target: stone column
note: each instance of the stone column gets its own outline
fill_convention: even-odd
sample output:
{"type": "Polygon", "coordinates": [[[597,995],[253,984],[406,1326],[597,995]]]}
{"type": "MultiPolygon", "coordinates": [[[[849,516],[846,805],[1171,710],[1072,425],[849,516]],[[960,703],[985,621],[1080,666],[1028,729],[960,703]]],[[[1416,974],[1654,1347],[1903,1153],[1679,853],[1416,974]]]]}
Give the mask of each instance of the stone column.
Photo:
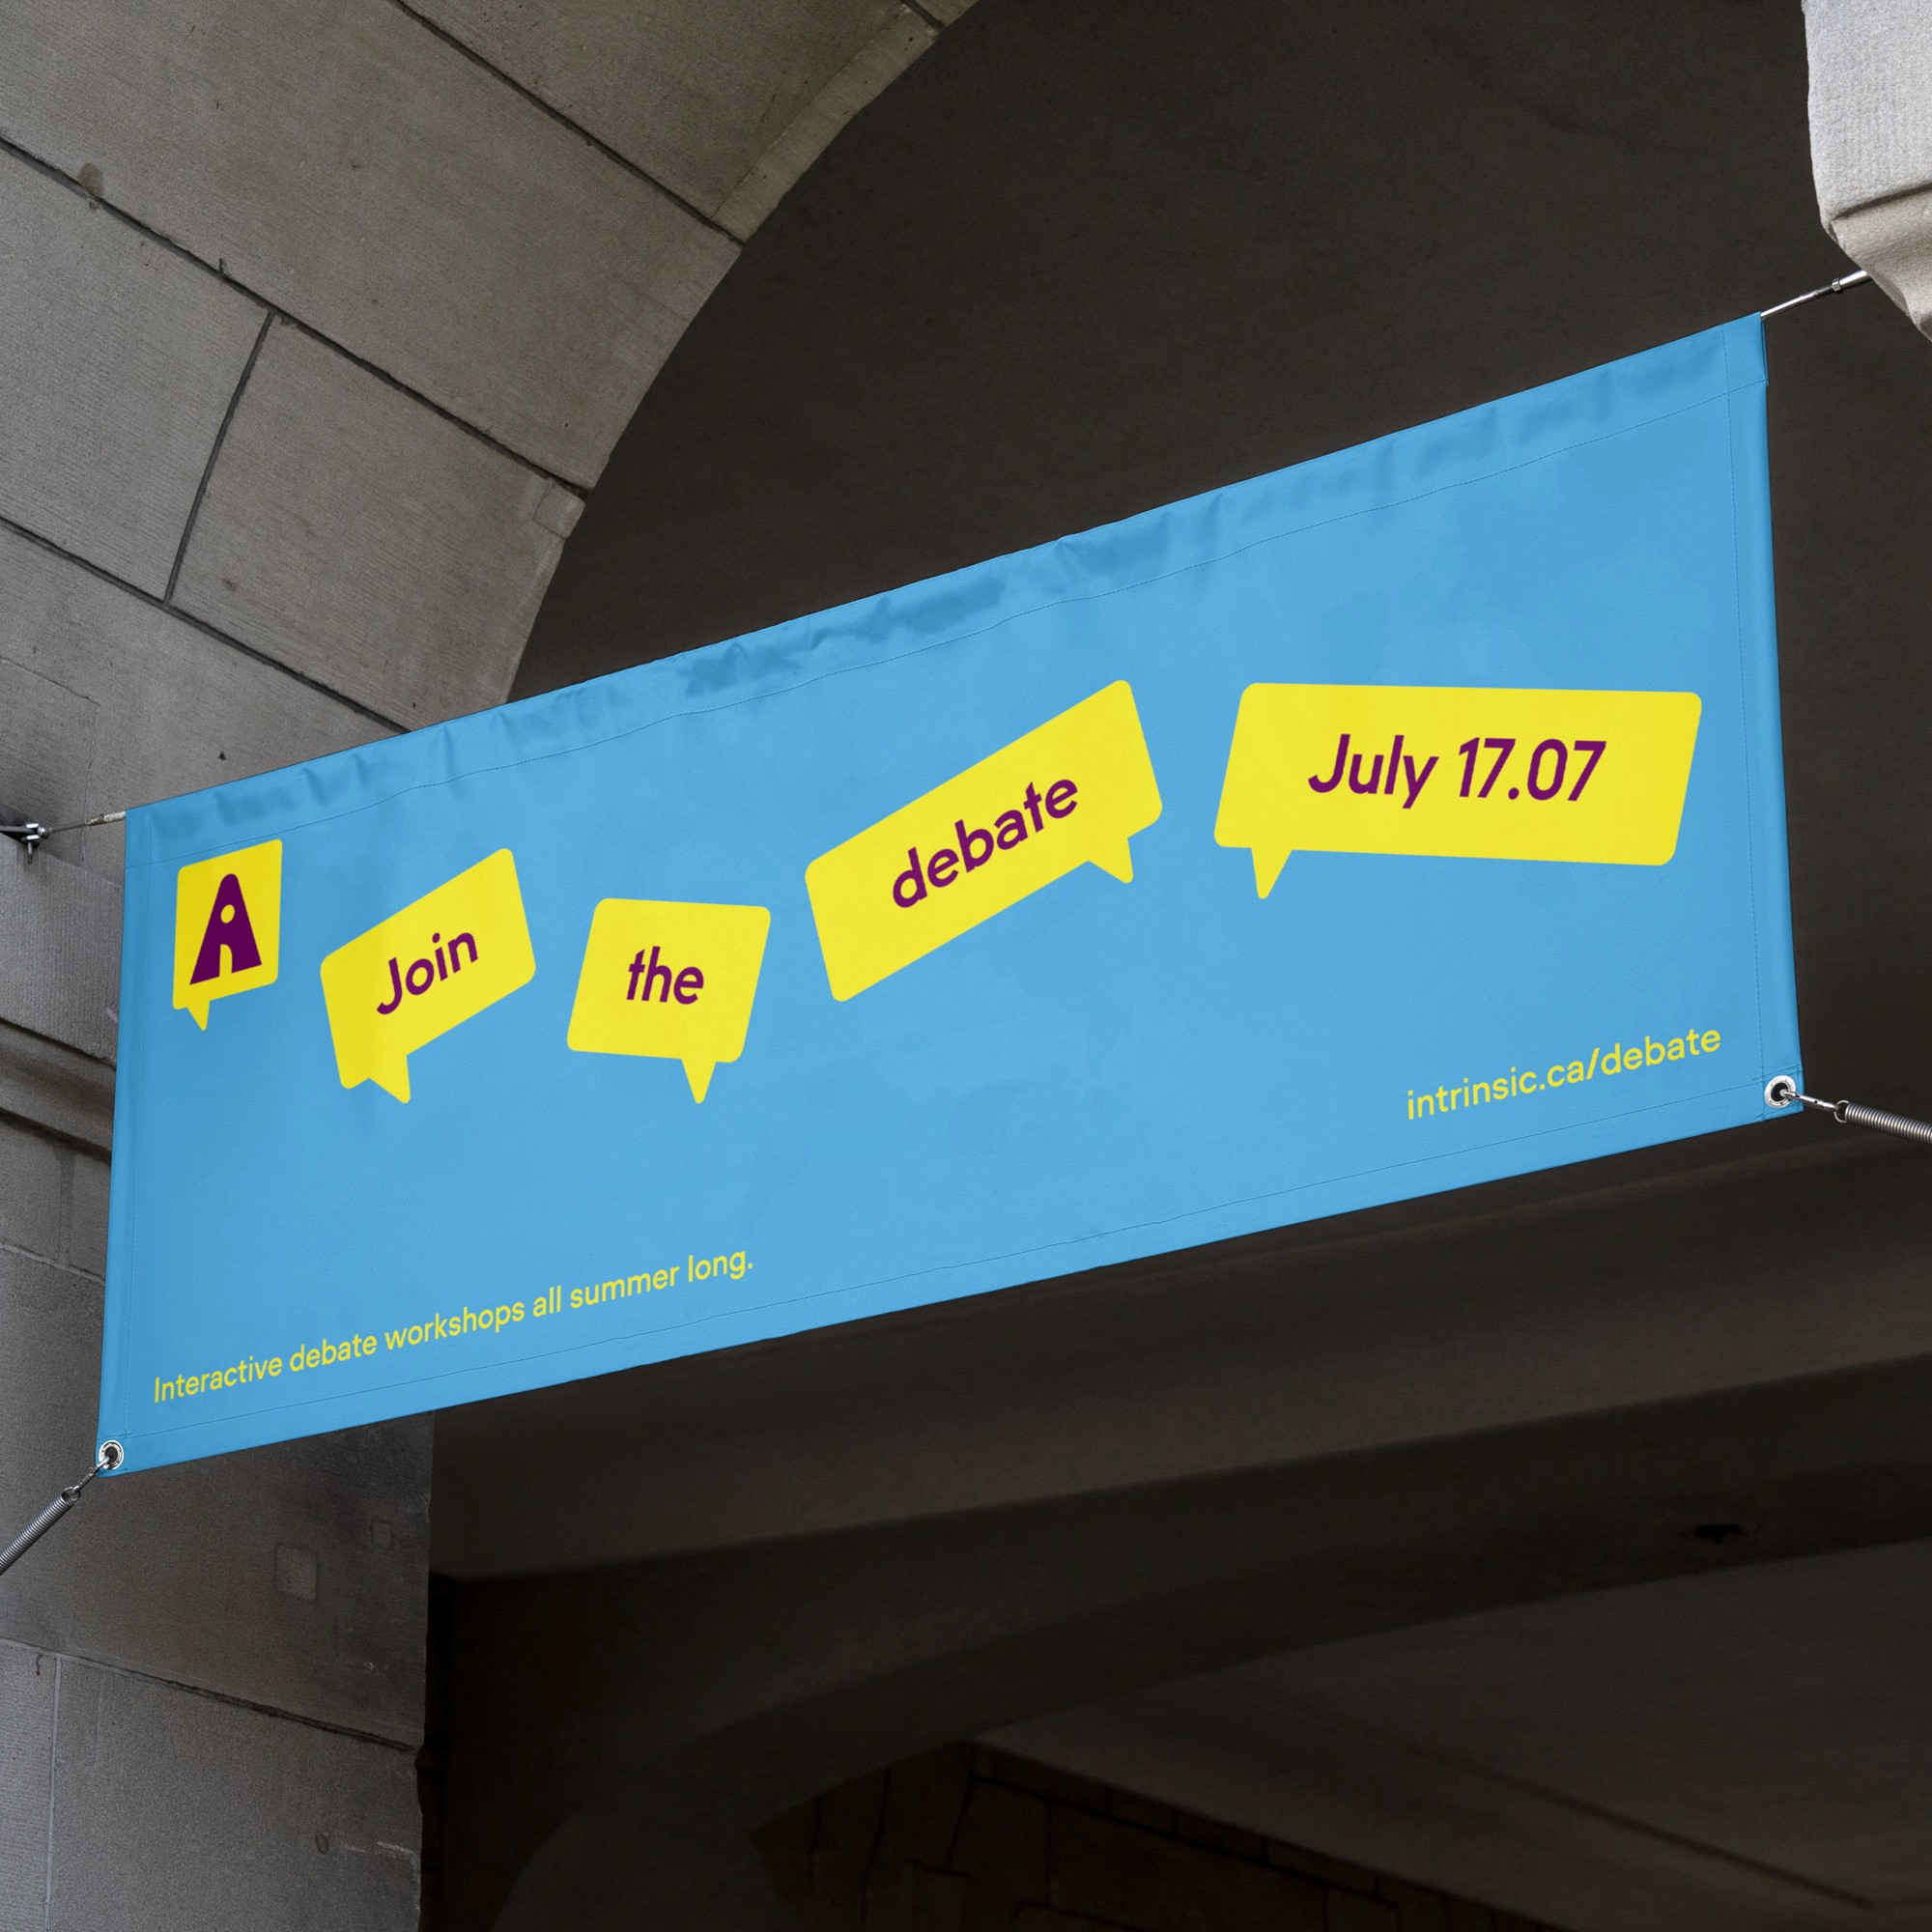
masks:
{"type": "Polygon", "coordinates": [[[1932,334],[1932,0],[1807,0],[1806,30],[1810,69],[1809,108],[1813,168],[1822,220],[1836,242],[1927,334],[1932,334]]]}

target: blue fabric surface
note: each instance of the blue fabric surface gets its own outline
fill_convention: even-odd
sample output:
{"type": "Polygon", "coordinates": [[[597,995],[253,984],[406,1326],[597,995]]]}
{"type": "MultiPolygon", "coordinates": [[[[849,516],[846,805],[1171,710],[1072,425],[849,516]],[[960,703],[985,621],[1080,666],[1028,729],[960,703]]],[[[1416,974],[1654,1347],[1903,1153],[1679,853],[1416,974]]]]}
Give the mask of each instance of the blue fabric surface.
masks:
{"type": "Polygon", "coordinates": [[[1014,555],[562,692],[130,813],[100,1430],[140,1468],[852,1320],[1767,1118],[1765,1081],[1800,1069],[1789,930],[1759,324],[1751,318],[1437,422],[1014,555]],[[1242,690],[1265,682],[1696,692],[1703,704],[1677,847],[1666,866],[1622,866],[1296,852],[1264,901],[1246,852],[1215,844],[1216,811],[1242,690]],[[810,861],[1119,679],[1130,684],[1161,797],[1158,820],[1133,838],[1130,885],[1087,865],[847,1001],[833,999],[805,885],[810,861]],[[501,847],[514,852],[536,967],[529,982],[412,1055],[411,1100],[340,1081],[319,971],[324,956],[501,847]],[[675,1062],[567,1050],[566,1035],[593,908],[607,896],[765,906],[772,920],[746,1045],[696,1105],[675,1062]],[[279,969],[274,983],[216,1001],[205,1031],[172,1003],[178,869],[269,838],[283,841],[279,969]],[[1404,1097],[1420,1089],[1708,1030],[1721,1050],[1418,1122],[1404,1097]],[[374,1335],[374,1352],[156,1400],[160,1384],[374,1335]],[[536,1297],[676,1265],[670,1288],[537,1319],[536,1297]],[[523,1302],[526,1319],[436,1338],[434,1319],[523,1302]]]}

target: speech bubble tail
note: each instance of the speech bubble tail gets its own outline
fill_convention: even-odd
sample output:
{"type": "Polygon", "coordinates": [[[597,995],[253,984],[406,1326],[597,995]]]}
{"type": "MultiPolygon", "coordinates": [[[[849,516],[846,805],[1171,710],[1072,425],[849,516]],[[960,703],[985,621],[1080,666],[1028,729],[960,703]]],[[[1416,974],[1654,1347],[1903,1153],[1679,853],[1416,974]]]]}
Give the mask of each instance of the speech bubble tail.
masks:
{"type": "Polygon", "coordinates": [[[1103,850],[1091,855],[1091,862],[1105,872],[1124,883],[1131,883],[1133,879],[1133,867],[1130,842],[1123,838],[1118,848],[1118,858],[1103,850]]]}
{"type": "Polygon", "coordinates": [[[194,1019],[198,1027],[205,1032],[209,1023],[210,1002],[206,997],[198,1000],[190,999],[186,1004],[186,1009],[194,1019]]]}
{"type": "Polygon", "coordinates": [[[1256,846],[1251,853],[1254,867],[1258,895],[1264,900],[1269,895],[1292,853],[1288,848],[1277,853],[1256,846]]]}
{"type": "Polygon", "coordinates": [[[682,1062],[695,1101],[700,1104],[704,1101],[717,1063],[709,1060],[688,1059],[682,1062]]]}
{"type": "Polygon", "coordinates": [[[389,1065],[379,1065],[371,1068],[365,1077],[404,1104],[410,1103],[411,1095],[411,1085],[408,1060],[406,1056],[389,1065]]]}

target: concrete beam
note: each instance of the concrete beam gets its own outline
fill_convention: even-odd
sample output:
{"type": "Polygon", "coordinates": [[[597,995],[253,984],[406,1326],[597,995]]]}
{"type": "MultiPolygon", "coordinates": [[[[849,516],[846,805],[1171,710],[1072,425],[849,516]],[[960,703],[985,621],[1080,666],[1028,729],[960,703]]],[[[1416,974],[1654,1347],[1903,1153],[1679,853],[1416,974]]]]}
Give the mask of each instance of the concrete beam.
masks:
{"type": "Polygon", "coordinates": [[[1918,1541],[1744,1568],[1722,1563],[1713,1543],[1708,1574],[1487,1613],[1318,1648],[1037,1720],[996,1737],[1000,1746],[1264,1833],[1294,1827],[1325,1850],[1587,1932],[1759,1932],[1760,1927],[1919,1926],[1932,1919],[1932,1855],[1923,1826],[1932,1781],[1923,1745],[1932,1700],[1919,1662],[1932,1588],[1932,1546],[1918,1541]]]}
{"type": "MultiPolygon", "coordinates": [[[[694,1856],[679,1840],[688,1821],[749,1828],[809,1795],[917,1749],[1267,1655],[1580,1593],[1932,1536],[1932,1467],[1920,1424],[1932,1361],[1821,1377],[1178,1482],[568,1576],[468,1586],[458,1596],[452,1703],[464,1725],[450,1788],[467,1835],[451,1852],[476,1923],[554,1925],[630,1925],[663,1908],[694,1856]],[[568,1653],[571,1676],[529,1678],[518,1660],[568,1653]],[[1749,1524],[1745,1535],[1715,1545],[1691,1533],[1710,1520],[1749,1524]],[[514,1877],[513,1904],[501,1919],[489,1914],[514,1877]]],[[[1907,1793],[1892,1823],[1916,1831],[1922,1811],[1907,1793]]]]}
{"type": "Polygon", "coordinates": [[[1918,1286],[1932,1211],[1915,1151],[1823,1123],[1767,1126],[758,1345],[448,1410],[439,1423],[437,1567],[462,1577],[504,1576],[851,1530],[1334,1455],[1932,1353],[1932,1308],[1918,1286]],[[554,1500],[584,1467],[600,1469],[596,1510],[559,1513],[554,1500]],[[1815,1279],[1838,1282],[1832,1322],[1820,1326],[1815,1279]]]}
{"type": "MultiPolygon", "coordinates": [[[[1455,1759],[1385,1731],[1349,1723],[1304,1702],[1259,1696],[1235,1672],[1195,1680],[991,1733],[988,1742],[1082,1776],[1112,1781],[1154,1800],[1184,1805],[1252,1831],[1291,1831],[1335,1857],[1372,1861],[1413,1881],[1470,1891],[1520,1913],[1543,1912],[1573,1932],[1796,1932],[1800,1927],[1857,1925],[1865,1916],[1824,1900],[1801,1880],[1726,1858],[1719,1847],[1692,1843],[1489,1771],[1485,1752],[1455,1759]]],[[[1500,1702],[1511,1689],[1506,1676],[1494,1686],[1500,1702]]]]}

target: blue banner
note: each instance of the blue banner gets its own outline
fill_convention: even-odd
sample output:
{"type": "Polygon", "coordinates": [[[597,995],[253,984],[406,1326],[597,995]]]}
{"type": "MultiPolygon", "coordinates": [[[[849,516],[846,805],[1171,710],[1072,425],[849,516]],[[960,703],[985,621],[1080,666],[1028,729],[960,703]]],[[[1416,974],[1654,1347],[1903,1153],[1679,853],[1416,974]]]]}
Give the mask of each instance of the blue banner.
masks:
{"type": "Polygon", "coordinates": [[[1768,1079],[1800,1072],[1787,901],[1760,327],[1753,318],[1403,434],[946,577],[542,697],[130,813],[100,1429],[137,1469],[875,1315],[1762,1119],[1768,1079]]]}

